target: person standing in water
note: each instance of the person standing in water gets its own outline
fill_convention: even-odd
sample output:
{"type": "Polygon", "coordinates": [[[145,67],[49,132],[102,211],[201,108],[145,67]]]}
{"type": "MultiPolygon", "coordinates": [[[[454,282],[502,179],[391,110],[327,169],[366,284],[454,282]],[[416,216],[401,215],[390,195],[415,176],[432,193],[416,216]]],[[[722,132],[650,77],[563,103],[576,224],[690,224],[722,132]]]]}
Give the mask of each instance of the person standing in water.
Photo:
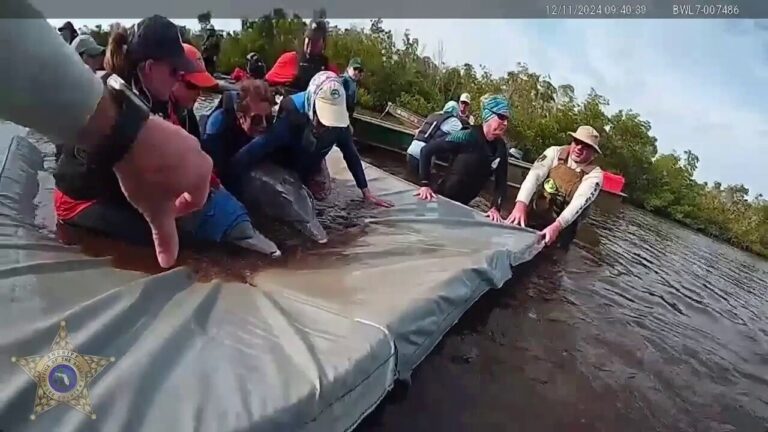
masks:
{"type": "Polygon", "coordinates": [[[412,175],[419,176],[421,151],[424,146],[429,142],[441,140],[452,134],[461,130],[463,126],[459,118],[459,105],[454,101],[449,101],[444,107],[442,111],[434,113],[428,116],[424,123],[416,133],[412,142],[407,151],[407,164],[412,175]]]}
{"type": "Polygon", "coordinates": [[[509,105],[505,97],[498,95],[489,95],[482,100],[483,124],[458,131],[442,139],[430,142],[422,147],[419,158],[420,166],[419,172],[421,188],[414,194],[421,200],[435,200],[437,196],[431,185],[431,161],[434,156],[441,154],[451,155],[453,160],[445,176],[437,186],[436,191],[442,196],[466,205],[478,196],[490,177],[495,176],[495,194],[491,204],[491,208],[485,215],[495,222],[503,221],[500,214],[507,187],[507,148],[503,136],[506,130],[510,112],[509,105]]]}
{"type": "Polygon", "coordinates": [[[555,242],[564,229],[562,246],[567,246],[575,236],[579,221],[601,190],[603,181],[603,172],[594,162],[597,155],[601,154],[599,143],[600,136],[596,130],[590,126],[580,126],[576,132],[568,132],[572,139],[569,145],[550,147],[536,160],[521,186],[516,199],[515,207],[506,222],[521,226],[527,226],[529,205],[533,199],[533,218],[534,226],[543,229],[542,234],[544,242],[549,245],[555,242]]]}

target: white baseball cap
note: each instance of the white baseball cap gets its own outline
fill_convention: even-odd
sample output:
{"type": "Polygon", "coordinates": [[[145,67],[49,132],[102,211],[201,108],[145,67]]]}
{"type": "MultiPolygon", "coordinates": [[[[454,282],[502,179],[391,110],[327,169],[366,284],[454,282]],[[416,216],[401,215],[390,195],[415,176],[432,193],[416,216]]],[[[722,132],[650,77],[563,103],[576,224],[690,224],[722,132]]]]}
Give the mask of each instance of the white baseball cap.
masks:
{"type": "Polygon", "coordinates": [[[471,103],[469,93],[463,93],[460,97],[459,101],[462,102],[471,103]]]}
{"type": "Polygon", "coordinates": [[[318,89],[315,98],[314,105],[318,118],[323,125],[330,127],[348,127],[350,123],[349,115],[347,111],[345,91],[340,79],[331,79],[322,83],[318,89]]]}

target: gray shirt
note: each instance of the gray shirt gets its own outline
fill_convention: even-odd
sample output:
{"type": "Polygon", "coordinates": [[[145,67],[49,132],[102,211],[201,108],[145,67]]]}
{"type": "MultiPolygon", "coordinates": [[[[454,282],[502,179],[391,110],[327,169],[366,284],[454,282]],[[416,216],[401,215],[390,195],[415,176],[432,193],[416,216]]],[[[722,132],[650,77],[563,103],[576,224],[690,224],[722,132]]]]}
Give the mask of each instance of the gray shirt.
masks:
{"type": "Polygon", "coordinates": [[[36,9],[25,0],[0,0],[0,16],[34,16],[34,19],[0,19],[0,41],[6,41],[0,53],[0,118],[33,129],[60,142],[73,142],[79,130],[84,126],[95,109],[103,93],[103,84],[82,61],[72,48],[68,45],[36,9]]]}

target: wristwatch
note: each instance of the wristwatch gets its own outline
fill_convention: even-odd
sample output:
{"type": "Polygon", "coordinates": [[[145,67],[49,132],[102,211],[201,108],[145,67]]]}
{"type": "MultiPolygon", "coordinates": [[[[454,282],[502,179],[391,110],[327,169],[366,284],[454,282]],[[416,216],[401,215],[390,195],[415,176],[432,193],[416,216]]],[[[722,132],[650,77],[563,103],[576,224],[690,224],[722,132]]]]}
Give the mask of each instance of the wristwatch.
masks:
{"type": "MultiPolygon", "coordinates": [[[[97,137],[92,136],[84,142],[75,145],[75,156],[83,161],[90,167],[100,169],[112,169],[130,150],[140,131],[150,116],[150,108],[119,76],[111,73],[106,73],[101,78],[105,85],[105,93],[98,105],[106,102],[108,114],[92,120],[97,123],[103,121],[111,122],[111,126],[106,134],[101,134],[97,137]],[[114,117],[107,120],[103,117],[114,117]]],[[[92,125],[92,130],[103,130],[104,125],[92,125]]],[[[93,117],[99,116],[99,107],[93,117]]]]}

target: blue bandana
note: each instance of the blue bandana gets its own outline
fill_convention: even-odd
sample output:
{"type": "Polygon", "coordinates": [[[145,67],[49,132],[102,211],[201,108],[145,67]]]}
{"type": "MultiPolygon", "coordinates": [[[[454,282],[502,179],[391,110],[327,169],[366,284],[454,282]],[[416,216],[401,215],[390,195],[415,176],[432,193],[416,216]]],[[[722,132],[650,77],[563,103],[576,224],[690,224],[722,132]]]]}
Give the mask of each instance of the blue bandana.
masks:
{"type": "Polygon", "coordinates": [[[509,104],[506,98],[500,95],[491,95],[482,100],[482,115],[483,123],[487,122],[493,118],[497,114],[508,116],[510,115],[510,109],[509,104]]]}
{"type": "Polygon", "coordinates": [[[449,113],[453,115],[458,116],[459,114],[459,106],[457,102],[453,101],[448,101],[445,105],[442,111],[444,113],[449,113]]]}

